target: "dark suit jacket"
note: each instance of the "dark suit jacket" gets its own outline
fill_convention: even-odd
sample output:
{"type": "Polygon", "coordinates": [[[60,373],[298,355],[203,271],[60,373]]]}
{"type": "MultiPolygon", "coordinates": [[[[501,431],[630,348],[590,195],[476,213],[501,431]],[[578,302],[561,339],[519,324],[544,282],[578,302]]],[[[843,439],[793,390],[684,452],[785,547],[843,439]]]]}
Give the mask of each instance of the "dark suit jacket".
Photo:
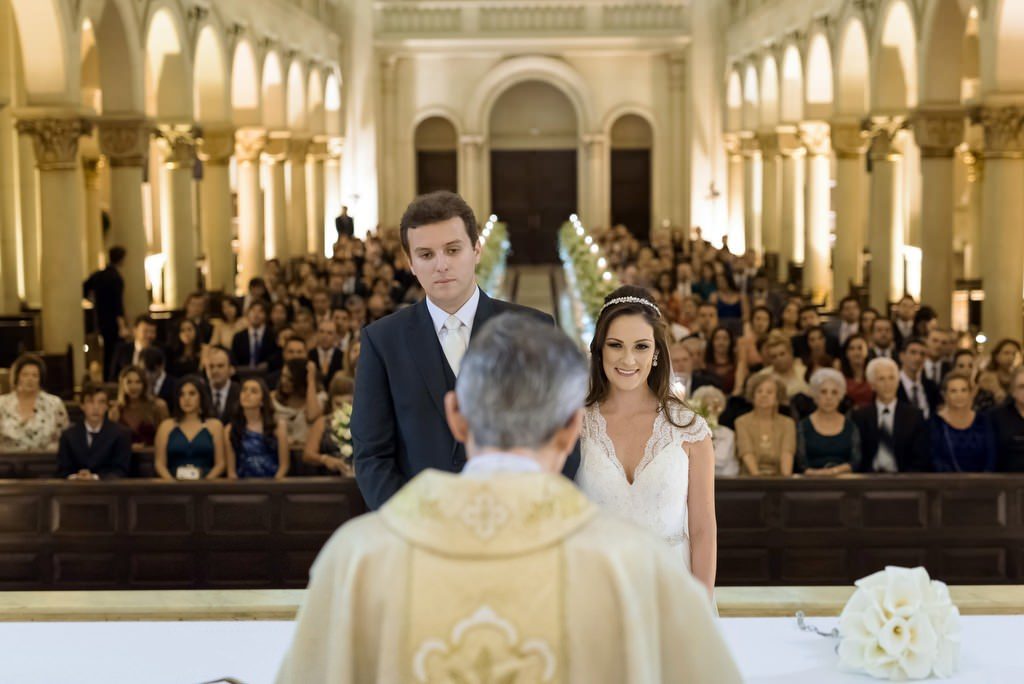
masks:
{"type": "MultiPolygon", "coordinates": [[[[197,339],[203,344],[208,344],[212,338],[213,327],[210,321],[204,317],[199,319],[190,319],[197,331],[197,339]]],[[[177,341],[180,324],[184,318],[183,316],[176,316],[168,327],[168,334],[167,344],[169,347],[175,345],[177,341]]]]}
{"type": "Polygon", "coordinates": [[[354,235],[354,222],[351,216],[344,215],[340,215],[335,218],[335,224],[337,232],[339,236],[343,235],[352,236],[354,235]]]}
{"type": "Polygon", "coordinates": [[[233,380],[229,380],[223,411],[217,411],[216,406],[213,402],[213,389],[207,377],[203,376],[206,385],[211,394],[211,406],[213,409],[213,416],[226,425],[230,422],[238,406],[241,384],[233,380]]]}
{"type": "MultiPolygon", "coordinates": [[[[922,371],[921,383],[924,389],[925,395],[929,408],[929,416],[935,413],[942,401],[939,386],[934,383],[924,376],[922,371]]],[[[900,381],[898,392],[898,399],[913,405],[903,385],[902,381],[900,381]]]]}
{"type": "MultiPolygon", "coordinates": [[[[931,470],[928,449],[928,436],[927,425],[920,410],[903,400],[897,400],[893,422],[893,452],[899,472],[922,472],[931,470]]],[[[862,455],[859,472],[873,472],[872,467],[879,448],[879,409],[873,401],[870,405],[859,408],[852,412],[851,416],[860,434],[862,455]]]]}
{"type": "MultiPolygon", "coordinates": [[[[351,425],[357,483],[369,508],[377,509],[407,482],[426,468],[458,473],[466,463],[464,447],[454,439],[446,423],[443,401],[444,395],[455,387],[455,377],[446,361],[425,300],[389,315],[363,329],[351,425]]],[[[551,317],[535,310],[491,298],[482,292],[471,334],[477,335],[488,319],[506,312],[527,313],[553,324],[551,317]]],[[[579,465],[578,445],[565,465],[564,474],[573,478],[579,465]]]]}
{"type": "Polygon", "coordinates": [[[320,365],[320,359],[318,347],[314,347],[309,353],[309,359],[317,365],[317,369],[320,376],[321,383],[326,387],[335,373],[341,371],[343,364],[344,356],[340,349],[334,348],[330,357],[328,368],[325,374],[320,365]]]}
{"type": "Polygon", "coordinates": [[[61,434],[57,457],[57,477],[64,478],[85,468],[104,479],[128,476],[131,458],[131,435],[129,431],[118,424],[105,420],[99,433],[94,437],[92,445],[88,445],[87,431],[83,422],[75,423],[61,434]]]}
{"type": "MultiPolygon", "coordinates": [[[[119,373],[125,368],[132,365],[134,354],[134,340],[121,341],[115,348],[107,377],[107,381],[116,381],[119,373]]],[[[140,360],[139,367],[142,365],[140,360]]]]}
{"type": "Polygon", "coordinates": [[[173,408],[175,401],[176,388],[177,384],[177,379],[172,376],[168,373],[158,391],[153,391],[154,388],[151,389],[156,397],[164,400],[167,405],[169,410],[173,412],[173,408]]]}
{"type": "Polygon", "coordinates": [[[115,267],[109,266],[104,269],[93,273],[83,284],[83,295],[93,300],[98,329],[106,338],[111,331],[115,337],[118,330],[117,318],[124,315],[123,297],[124,287],[124,282],[122,277],[115,267]]]}
{"type": "MultiPolygon", "coordinates": [[[[264,330],[257,353],[257,357],[254,365],[265,363],[270,367],[275,367],[280,351],[276,343],[276,333],[268,324],[264,330]]],[[[250,367],[251,357],[250,331],[246,329],[236,333],[232,340],[231,355],[233,363],[236,367],[250,367]]]]}

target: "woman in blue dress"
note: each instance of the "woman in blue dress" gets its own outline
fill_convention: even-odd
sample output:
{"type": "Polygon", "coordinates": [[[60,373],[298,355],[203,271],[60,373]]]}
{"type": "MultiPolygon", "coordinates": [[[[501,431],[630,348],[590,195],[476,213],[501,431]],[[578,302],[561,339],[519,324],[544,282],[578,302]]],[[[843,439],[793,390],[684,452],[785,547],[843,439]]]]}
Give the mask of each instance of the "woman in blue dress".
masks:
{"type": "Polygon", "coordinates": [[[239,404],[229,428],[226,442],[228,477],[232,479],[243,478],[271,478],[281,479],[286,476],[290,466],[286,421],[277,419],[269,390],[262,379],[252,378],[243,382],[239,396],[239,404]]]}
{"type": "Polygon", "coordinates": [[[213,479],[221,476],[225,469],[223,438],[223,427],[220,421],[212,417],[211,398],[205,385],[198,376],[191,375],[181,379],[175,390],[175,398],[170,408],[171,416],[160,424],[155,439],[154,467],[159,477],[166,480],[186,480],[213,479]]]}
{"type": "Polygon", "coordinates": [[[972,407],[972,390],[969,376],[959,372],[951,372],[942,381],[943,406],[930,418],[930,447],[934,469],[939,472],[994,472],[997,458],[995,434],[988,414],[975,411],[972,407]]]}

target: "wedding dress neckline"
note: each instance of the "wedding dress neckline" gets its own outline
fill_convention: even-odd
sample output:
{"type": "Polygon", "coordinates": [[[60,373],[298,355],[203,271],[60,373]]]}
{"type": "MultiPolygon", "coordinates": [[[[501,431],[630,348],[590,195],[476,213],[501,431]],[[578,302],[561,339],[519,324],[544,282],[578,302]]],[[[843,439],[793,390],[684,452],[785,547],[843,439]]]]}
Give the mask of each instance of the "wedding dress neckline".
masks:
{"type": "Polygon", "coordinates": [[[634,469],[632,480],[628,475],[617,453],[614,443],[608,433],[606,420],[600,410],[600,403],[595,403],[592,409],[599,426],[598,434],[606,455],[612,460],[630,488],[634,486],[643,471],[653,458],[655,454],[653,446],[659,435],[660,423],[664,420],[663,411],[659,406],[652,424],[651,434],[645,445],[643,455],[634,469]]]}

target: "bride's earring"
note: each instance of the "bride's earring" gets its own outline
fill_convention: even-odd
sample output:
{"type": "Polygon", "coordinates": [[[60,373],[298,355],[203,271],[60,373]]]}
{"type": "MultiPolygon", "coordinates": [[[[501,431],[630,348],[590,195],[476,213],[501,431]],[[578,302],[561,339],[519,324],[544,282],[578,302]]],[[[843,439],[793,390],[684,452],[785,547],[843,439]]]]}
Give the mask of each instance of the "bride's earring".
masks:
{"type": "Polygon", "coordinates": [[[653,358],[652,366],[657,368],[658,362],[658,354],[656,353],[653,358]]]}

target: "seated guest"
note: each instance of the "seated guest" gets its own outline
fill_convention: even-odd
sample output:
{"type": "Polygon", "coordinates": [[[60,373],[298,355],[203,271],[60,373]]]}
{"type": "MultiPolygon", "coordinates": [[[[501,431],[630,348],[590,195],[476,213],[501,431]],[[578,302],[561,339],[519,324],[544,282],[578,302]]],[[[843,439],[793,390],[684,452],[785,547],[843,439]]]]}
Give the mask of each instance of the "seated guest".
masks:
{"type": "Polygon", "coordinates": [[[994,427],[998,457],[997,470],[1003,472],[1024,472],[1024,367],[1018,367],[1011,377],[1010,394],[1011,400],[993,410],[990,415],[994,427]]]}
{"type": "Polygon", "coordinates": [[[139,314],[134,321],[132,333],[133,337],[132,341],[122,342],[114,351],[111,368],[106,369],[106,380],[112,381],[118,378],[122,369],[130,365],[142,366],[141,354],[143,350],[154,345],[157,335],[157,327],[155,321],[147,314],[139,314]]]}
{"type": "Polygon", "coordinates": [[[894,360],[898,360],[898,350],[895,341],[895,327],[893,321],[887,318],[883,318],[879,317],[872,323],[870,344],[869,359],[880,358],[889,358],[894,360]]]}
{"type": "Polygon", "coordinates": [[[699,337],[692,336],[669,346],[672,374],[673,389],[680,398],[691,396],[700,387],[708,385],[719,386],[718,378],[702,370],[705,344],[699,337]]]}
{"type": "Polygon", "coordinates": [[[765,364],[760,352],[762,346],[772,329],[773,323],[773,318],[770,310],[764,306],[755,306],[752,311],[750,322],[744,335],[739,341],[740,353],[745,361],[750,372],[755,372],[761,369],[765,364]]]}
{"type": "Polygon", "coordinates": [[[713,304],[707,303],[703,303],[698,305],[693,335],[695,334],[706,342],[709,341],[712,333],[719,325],[717,309],[713,304]]]}
{"type": "Polygon", "coordinates": [[[350,477],[354,476],[352,461],[353,451],[350,424],[354,391],[354,380],[349,376],[337,373],[331,381],[328,391],[330,412],[320,417],[310,426],[302,459],[308,464],[321,466],[328,473],[336,473],[350,477]]]}
{"type": "Polygon", "coordinates": [[[824,330],[821,326],[816,326],[807,330],[803,337],[806,348],[806,353],[802,358],[807,369],[806,373],[808,378],[816,371],[821,368],[836,368],[836,357],[830,353],[828,339],[824,330]]]}
{"type": "Polygon", "coordinates": [[[316,342],[316,330],[313,313],[309,310],[304,308],[296,312],[293,320],[292,327],[293,334],[303,340],[306,344],[307,349],[312,349],[316,342]]]}
{"type": "Polygon", "coordinates": [[[937,385],[941,383],[943,377],[952,370],[952,364],[944,359],[946,340],[947,336],[945,331],[937,328],[932,328],[924,339],[926,348],[926,356],[923,368],[923,375],[937,385]]]}
{"type": "Polygon", "coordinates": [[[967,349],[956,350],[953,356],[953,365],[952,370],[967,375],[973,382],[976,374],[976,363],[977,357],[974,351],[967,349]]]}
{"type": "Polygon", "coordinates": [[[798,423],[797,431],[797,449],[796,460],[800,471],[807,476],[832,476],[850,473],[860,468],[861,454],[859,433],[851,418],[840,413],[839,408],[846,391],[846,379],[839,371],[829,368],[821,368],[812,374],[810,383],[816,410],[798,423]]]}
{"type": "Polygon", "coordinates": [[[858,333],[848,337],[844,345],[840,362],[842,372],[846,380],[846,395],[855,409],[871,405],[874,399],[874,393],[866,374],[866,370],[868,358],[868,347],[866,339],[858,333]]]}
{"type": "Polygon", "coordinates": [[[705,417],[712,432],[713,444],[715,456],[715,476],[735,476],[739,474],[739,461],[736,456],[735,445],[735,433],[729,428],[719,423],[718,419],[726,407],[726,397],[722,391],[712,386],[705,386],[698,389],[691,397],[692,401],[705,409],[705,417]]]}
{"type": "MultiPolygon", "coordinates": [[[[816,348],[814,352],[815,357],[825,357],[838,358],[840,354],[840,346],[838,340],[825,332],[821,325],[821,319],[817,306],[810,304],[801,307],[799,315],[801,334],[791,338],[795,355],[804,360],[805,364],[812,362],[809,336],[812,330],[820,330],[824,339],[824,344],[820,349],[816,348]]],[[[824,367],[829,364],[816,363],[815,367],[824,367]]]]}
{"type": "Polygon", "coordinates": [[[1011,375],[1015,369],[1021,365],[1021,358],[1022,352],[1020,343],[1010,339],[1004,339],[997,343],[993,350],[986,369],[996,372],[998,380],[1004,391],[1009,389],[1011,375]]]}
{"type": "Polygon", "coordinates": [[[707,372],[718,378],[718,384],[726,394],[741,394],[745,383],[747,374],[745,362],[738,354],[734,335],[729,329],[723,326],[719,326],[712,333],[705,352],[705,368],[707,372]]]}
{"type": "Polygon", "coordinates": [[[108,402],[107,389],[102,385],[86,384],[81,393],[82,402],[83,422],[74,424],[63,432],[60,438],[57,456],[57,477],[81,480],[93,480],[126,477],[129,472],[131,456],[131,443],[130,434],[126,429],[107,418],[108,402]]]}
{"type": "Polygon", "coordinates": [[[743,474],[760,476],[771,475],[792,476],[796,443],[795,423],[790,417],[779,413],[779,408],[787,399],[784,383],[772,372],[752,376],[747,389],[749,399],[753,407],[752,411],[736,419],[735,426],[737,455],[743,466],[743,474]]]}
{"type": "Polygon", "coordinates": [[[289,455],[287,431],[284,421],[276,419],[269,390],[263,380],[251,377],[242,383],[238,404],[228,430],[228,437],[225,441],[228,477],[232,479],[267,478],[283,479],[287,474],[289,467],[289,455]]]}
{"type": "Polygon", "coordinates": [[[974,411],[971,407],[971,386],[967,376],[951,373],[944,378],[942,385],[943,406],[932,417],[930,423],[930,448],[934,470],[941,472],[991,472],[995,470],[997,458],[995,437],[989,415],[974,411]]]}
{"type": "MultiPolygon", "coordinates": [[[[292,361],[306,361],[310,360],[309,353],[304,341],[299,337],[293,334],[289,329],[282,330],[282,336],[278,345],[281,350],[281,357],[283,364],[287,364],[292,361]]],[[[268,387],[273,390],[277,389],[284,366],[276,370],[272,371],[265,376],[268,387]]]]}
{"type": "Polygon", "coordinates": [[[743,322],[749,317],[747,309],[748,305],[745,297],[739,290],[731,274],[724,270],[715,276],[716,280],[716,291],[712,293],[708,299],[709,303],[715,304],[720,324],[730,330],[735,336],[742,333],[743,322]]]}
{"type": "Polygon", "coordinates": [[[972,384],[973,398],[972,406],[974,410],[984,412],[1004,404],[1008,396],[1001,383],[998,374],[995,370],[987,368],[978,373],[976,384],[972,384]]]}
{"type": "Polygon", "coordinates": [[[58,397],[42,390],[46,369],[43,361],[38,355],[22,354],[13,363],[10,374],[13,391],[0,396],[0,451],[52,451],[56,449],[61,433],[68,424],[68,416],[63,401],[58,397]]]}
{"type": "Polygon", "coordinates": [[[709,682],[731,684],[742,680],[714,624],[707,591],[694,580],[677,553],[647,532],[601,511],[559,473],[581,430],[588,373],[586,361],[570,340],[552,326],[515,316],[500,316],[476,335],[461,365],[456,392],[446,395],[447,420],[456,439],[466,445],[468,462],[462,476],[428,470],[403,487],[381,510],[346,524],[328,542],[312,567],[310,584],[296,620],[294,636],[277,678],[278,683],[447,681],[452,682],[709,682]]]}
{"type": "Polygon", "coordinates": [[[316,362],[322,384],[328,385],[335,374],[341,370],[344,363],[344,354],[339,347],[338,330],[332,318],[319,320],[316,336],[316,346],[310,350],[308,357],[310,361],[316,362]]]}
{"type": "Polygon", "coordinates": [[[255,300],[250,304],[246,314],[248,325],[247,329],[237,333],[233,338],[231,350],[233,364],[237,367],[248,367],[264,371],[269,370],[278,351],[273,330],[267,324],[267,311],[266,304],[261,300],[255,300]]]}
{"type": "Polygon", "coordinates": [[[146,374],[150,390],[153,396],[162,399],[171,411],[176,393],[176,379],[170,376],[165,369],[165,354],[159,347],[151,347],[144,350],[140,356],[141,366],[146,374]]]}
{"type": "Polygon", "coordinates": [[[774,374],[781,380],[786,390],[786,395],[791,399],[797,395],[810,396],[810,389],[806,381],[806,368],[800,360],[794,358],[792,346],[789,339],[781,331],[773,331],[761,349],[765,360],[769,365],[762,369],[758,374],[774,374]]]}
{"type": "Polygon", "coordinates": [[[778,330],[785,336],[787,340],[791,340],[800,334],[799,322],[800,320],[800,304],[793,300],[790,300],[783,305],[780,315],[780,324],[778,330]]]}
{"type": "MultiPolygon", "coordinates": [[[[703,301],[709,302],[711,295],[717,290],[716,279],[716,275],[714,267],[711,263],[703,262],[700,266],[699,273],[700,277],[698,281],[692,285],[692,292],[700,296],[703,301]]],[[[717,305],[713,305],[717,309],[717,305]]]]}
{"type": "Polygon", "coordinates": [[[205,367],[206,374],[204,379],[211,395],[211,415],[225,424],[229,423],[234,414],[237,407],[240,388],[239,384],[232,379],[234,368],[231,364],[229,352],[225,348],[217,346],[211,346],[206,356],[205,367]]]}
{"type": "Polygon", "coordinates": [[[873,335],[873,324],[879,317],[878,311],[873,308],[869,307],[861,310],[858,327],[859,333],[865,337],[870,343],[873,335]]]}
{"type": "Polygon", "coordinates": [[[292,311],[286,291],[286,287],[282,284],[281,286],[285,291],[280,297],[271,304],[268,314],[268,318],[269,326],[274,330],[280,330],[287,327],[291,327],[292,317],[292,311]]]}
{"type": "Polygon", "coordinates": [[[825,331],[828,336],[836,339],[842,348],[851,336],[862,333],[859,327],[861,312],[859,300],[854,296],[848,295],[840,301],[839,306],[838,316],[824,326],[825,331]]]}
{"type": "Polygon", "coordinates": [[[173,377],[181,377],[198,373],[200,366],[200,360],[201,346],[196,327],[192,320],[185,318],[178,321],[176,334],[168,345],[166,355],[167,360],[166,364],[168,373],[173,377]]]}
{"type": "Polygon", "coordinates": [[[164,400],[153,396],[149,390],[148,378],[141,368],[134,366],[128,366],[121,371],[118,381],[118,390],[116,402],[110,407],[109,418],[129,431],[132,444],[144,447],[153,447],[158,426],[169,416],[168,406],[164,400]]]}
{"type": "Polygon", "coordinates": [[[159,426],[155,441],[154,466],[159,477],[166,480],[186,480],[213,479],[222,475],[225,469],[223,424],[210,416],[210,395],[199,376],[185,376],[177,385],[175,399],[170,408],[172,416],[159,426]]]}
{"type": "Polygon", "coordinates": [[[304,448],[310,425],[323,414],[323,406],[326,401],[326,394],[318,390],[316,363],[309,361],[296,359],[286,362],[282,368],[278,386],[271,394],[277,420],[283,420],[287,427],[287,439],[289,448],[300,449],[304,448]]]}
{"type": "Polygon", "coordinates": [[[246,328],[247,322],[245,318],[241,316],[238,300],[230,296],[224,296],[220,303],[221,316],[212,319],[211,346],[220,346],[230,349],[235,335],[246,328]]]}
{"type": "Polygon", "coordinates": [[[894,360],[886,358],[877,358],[868,363],[866,373],[875,397],[872,404],[857,409],[850,414],[861,436],[861,453],[860,472],[880,472],[885,473],[931,471],[927,447],[928,428],[921,412],[907,402],[898,398],[899,369],[894,360]]]}
{"type": "MultiPolygon", "coordinates": [[[[187,320],[192,322],[196,335],[198,346],[208,345],[212,336],[213,327],[208,318],[207,311],[209,300],[208,294],[203,291],[197,291],[189,294],[185,299],[183,316],[179,319],[174,321],[175,325],[172,328],[173,333],[178,333],[180,321],[187,320]]],[[[168,341],[173,343],[173,339],[168,341]]]]}
{"type": "Polygon", "coordinates": [[[934,309],[926,305],[920,307],[914,316],[913,327],[913,336],[926,340],[931,332],[938,328],[938,315],[934,309]]]}
{"type": "Polygon", "coordinates": [[[924,377],[923,368],[926,355],[926,346],[920,338],[911,337],[905,340],[901,348],[900,357],[901,371],[899,393],[900,400],[908,401],[919,409],[926,419],[932,415],[940,402],[941,397],[938,386],[931,382],[928,378],[924,377]]]}

